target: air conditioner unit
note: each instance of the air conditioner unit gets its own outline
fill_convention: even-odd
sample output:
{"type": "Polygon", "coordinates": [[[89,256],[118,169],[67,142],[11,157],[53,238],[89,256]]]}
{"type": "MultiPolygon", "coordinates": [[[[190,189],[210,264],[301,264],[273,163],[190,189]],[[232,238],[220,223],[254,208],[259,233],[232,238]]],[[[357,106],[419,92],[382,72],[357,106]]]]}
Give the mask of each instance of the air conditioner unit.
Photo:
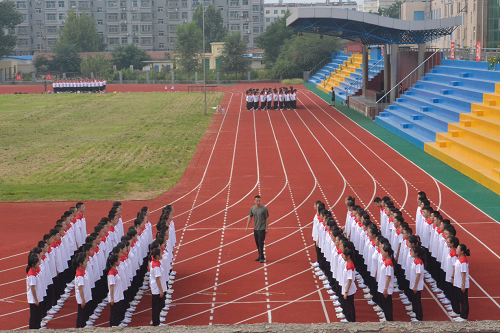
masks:
{"type": "Polygon", "coordinates": [[[137,36],[137,33],[133,33],[133,36],[137,36]]]}
{"type": "Polygon", "coordinates": [[[175,8],[176,13],[178,10],[178,8],[175,8]]]}
{"type": "Polygon", "coordinates": [[[127,33],[126,32],[126,36],[129,36],[131,34],[127,33]]]}
{"type": "Polygon", "coordinates": [[[121,7],[122,12],[123,11],[126,11],[128,9],[125,7],[121,7]]]}
{"type": "Polygon", "coordinates": [[[36,4],[39,5],[41,4],[41,1],[37,1],[36,4]]]}
{"type": "Polygon", "coordinates": [[[249,18],[246,18],[245,21],[248,22],[250,21],[249,18]]]}
{"type": "Polygon", "coordinates": [[[76,6],[71,6],[72,9],[76,9],[76,6]]]}
{"type": "Polygon", "coordinates": [[[136,11],[136,7],[134,7],[133,6],[132,11],[136,11]]]}
{"type": "Polygon", "coordinates": [[[64,20],[62,20],[62,24],[65,24],[67,22],[64,20]]]}
{"type": "Polygon", "coordinates": [[[184,19],[183,22],[186,23],[187,23],[187,19],[184,19]]]}
{"type": "Polygon", "coordinates": [[[249,34],[250,32],[250,30],[246,30],[246,33],[249,34]]]}

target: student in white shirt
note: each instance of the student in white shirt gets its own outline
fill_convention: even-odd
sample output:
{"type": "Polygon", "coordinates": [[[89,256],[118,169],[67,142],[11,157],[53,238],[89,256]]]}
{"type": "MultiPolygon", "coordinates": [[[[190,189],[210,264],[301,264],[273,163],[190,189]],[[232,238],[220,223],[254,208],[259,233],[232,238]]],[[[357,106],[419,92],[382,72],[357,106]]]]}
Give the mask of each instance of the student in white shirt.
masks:
{"type": "Polygon", "coordinates": [[[40,283],[38,275],[39,271],[40,260],[36,254],[31,254],[28,259],[28,264],[26,269],[27,277],[26,281],[27,291],[27,300],[30,308],[29,329],[39,329],[41,326],[41,310],[39,298],[40,292],[40,283]]]}
{"type": "Polygon", "coordinates": [[[150,285],[152,296],[152,318],[153,326],[158,326],[162,325],[160,321],[160,313],[162,309],[162,300],[164,297],[164,286],[162,282],[162,273],[161,264],[162,254],[160,249],[157,248],[152,251],[151,255],[152,259],[150,277],[150,285]]]}
{"type": "Polygon", "coordinates": [[[470,256],[470,251],[465,244],[461,244],[456,248],[457,259],[455,263],[453,275],[452,276],[452,280],[455,292],[455,296],[460,306],[460,316],[453,319],[455,321],[467,321],[469,313],[468,291],[469,287],[469,267],[468,258],[466,258],[470,256]]]}
{"type": "Polygon", "coordinates": [[[110,317],[109,321],[110,327],[119,326],[122,319],[120,315],[121,311],[122,304],[124,299],[124,292],[122,288],[122,283],[121,278],[118,272],[117,268],[120,262],[118,255],[113,254],[108,258],[107,262],[107,266],[109,270],[107,278],[108,284],[108,301],[111,306],[110,313],[110,317]]]}
{"type": "Polygon", "coordinates": [[[89,309],[88,302],[92,300],[90,280],[88,274],[86,274],[86,270],[88,262],[87,255],[85,252],[79,252],[73,260],[73,263],[76,268],[75,281],[75,294],[78,305],[76,328],[84,328],[86,324],[87,318],[89,314],[89,309]]]}
{"type": "Polygon", "coordinates": [[[379,299],[380,303],[379,305],[383,312],[385,316],[385,320],[382,319],[382,321],[393,321],[393,316],[392,295],[394,287],[394,268],[393,255],[394,253],[390,245],[386,245],[381,249],[381,253],[383,258],[383,263],[380,268],[378,278],[378,287],[379,299]]]}
{"type": "Polygon", "coordinates": [[[354,302],[354,295],[357,289],[355,282],[355,266],[353,261],[354,255],[354,251],[351,249],[346,249],[343,254],[343,258],[347,262],[343,271],[343,277],[342,296],[344,301],[343,304],[343,312],[345,316],[345,320],[349,322],[356,322],[356,316],[354,302]]]}
{"type": "Polygon", "coordinates": [[[410,249],[410,255],[415,260],[411,263],[410,284],[410,289],[412,290],[411,297],[412,306],[411,304],[412,312],[408,313],[412,317],[411,321],[423,321],[423,314],[421,298],[421,293],[423,289],[424,285],[424,271],[423,257],[425,254],[423,249],[419,246],[415,246],[410,249]]]}

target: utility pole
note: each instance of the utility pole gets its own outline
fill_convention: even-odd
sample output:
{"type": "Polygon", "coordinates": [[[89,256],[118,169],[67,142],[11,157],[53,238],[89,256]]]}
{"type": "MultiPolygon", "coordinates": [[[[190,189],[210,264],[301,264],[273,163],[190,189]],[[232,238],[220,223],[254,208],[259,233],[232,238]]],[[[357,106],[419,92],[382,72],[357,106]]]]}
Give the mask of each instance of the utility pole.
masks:
{"type": "Polygon", "coordinates": [[[42,35],[42,25],[41,21],[38,21],[40,38],[40,43],[39,48],[40,54],[42,51],[42,40],[43,42],[42,35]]]}
{"type": "Polygon", "coordinates": [[[206,69],[205,48],[205,11],[204,0],[202,0],[202,26],[203,46],[203,72],[204,92],[204,111],[205,117],[207,114],[207,106],[206,85],[206,69]]]}

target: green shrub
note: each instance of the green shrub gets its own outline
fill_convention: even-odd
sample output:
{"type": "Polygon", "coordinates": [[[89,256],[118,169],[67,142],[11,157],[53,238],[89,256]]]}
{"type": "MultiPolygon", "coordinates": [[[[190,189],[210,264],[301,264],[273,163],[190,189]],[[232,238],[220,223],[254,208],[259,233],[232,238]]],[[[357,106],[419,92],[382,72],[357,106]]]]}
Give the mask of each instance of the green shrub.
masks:
{"type": "Polygon", "coordinates": [[[285,79],[281,81],[281,84],[284,85],[300,85],[304,84],[304,83],[303,79],[298,78],[295,78],[291,79],[285,79]]]}

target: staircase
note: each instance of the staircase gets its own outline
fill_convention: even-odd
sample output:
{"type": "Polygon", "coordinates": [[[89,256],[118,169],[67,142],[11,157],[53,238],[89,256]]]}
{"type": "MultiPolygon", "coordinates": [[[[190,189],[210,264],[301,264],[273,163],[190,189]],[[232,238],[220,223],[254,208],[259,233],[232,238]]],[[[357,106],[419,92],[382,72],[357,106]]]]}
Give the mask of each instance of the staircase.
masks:
{"type": "Polygon", "coordinates": [[[451,60],[443,60],[441,65],[436,67],[376,118],[376,122],[411,142],[437,158],[494,191],[500,194],[500,82],[500,72],[488,70],[486,62],[478,62],[451,60]]]}
{"type": "MultiPolygon", "coordinates": [[[[339,51],[329,64],[327,64],[309,79],[308,82],[315,85],[320,85],[325,78],[331,76],[333,72],[338,69],[342,64],[342,67],[345,63],[352,56],[341,51],[339,51]]],[[[325,89],[320,89],[323,90],[325,89]]]]}

